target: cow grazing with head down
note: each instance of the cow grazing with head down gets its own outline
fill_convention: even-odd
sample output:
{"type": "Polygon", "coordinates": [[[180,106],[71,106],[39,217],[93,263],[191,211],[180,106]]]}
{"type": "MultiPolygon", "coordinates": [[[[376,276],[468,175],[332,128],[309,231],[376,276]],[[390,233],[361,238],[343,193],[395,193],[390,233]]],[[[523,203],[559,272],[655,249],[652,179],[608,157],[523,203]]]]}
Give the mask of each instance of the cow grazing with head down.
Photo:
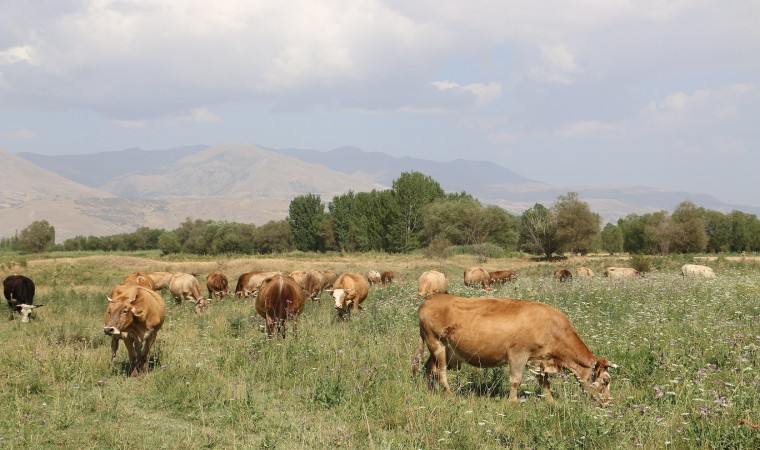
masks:
{"type": "Polygon", "coordinates": [[[489,287],[492,282],[489,273],[480,267],[468,267],[464,272],[464,285],[472,287],[480,287],[485,289],[489,287]]]}
{"type": "Polygon", "coordinates": [[[383,271],[381,275],[381,282],[383,285],[388,284],[392,282],[394,278],[394,272],[392,271],[383,271]]]}
{"type": "Polygon", "coordinates": [[[412,371],[417,372],[426,345],[431,354],[424,366],[430,388],[434,388],[434,380],[438,380],[446,393],[451,391],[447,377],[447,369],[458,369],[462,362],[481,368],[494,367],[509,364],[510,378],[509,400],[517,400],[517,389],[521,382],[525,366],[529,363],[538,365],[540,370],[537,377],[545,398],[552,400],[548,376],[566,369],[574,373],[583,388],[587,391],[601,404],[606,404],[610,398],[609,390],[610,376],[606,369],[618,367],[605,359],[597,358],[577,335],[567,317],[560,311],[546,304],[522,300],[486,298],[464,298],[439,293],[428,298],[420,305],[418,313],[421,340],[412,360],[412,371]]]}
{"type": "Polygon", "coordinates": [[[338,279],[338,275],[333,269],[328,269],[321,272],[323,277],[323,289],[332,289],[334,282],[338,279]]]}
{"type": "Polygon", "coordinates": [[[418,280],[418,295],[424,298],[436,293],[447,293],[448,286],[448,282],[444,274],[436,270],[429,270],[424,272],[421,275],[418,280]]]}
{"type": "Polygon", "coordinates": [[[492,283],[496,283],[503,284],[510,282],[516,279],[517,275],[516,271],[512,270],[499,270],[495,271],[488,272],[492,283]]]}
{"type": "Polygon", "coordinates": [[[360,304],[365,300],[368,294],[368,284],[365,278],[361,274],[353,272],[346,272],[337,279],[333,286],[332,295],[335,301],[334,307],[338,312],[339,319],[347,315],[350,317],[351,311],[358,312],[360,308],[360,304]]]}
{"type": "Polygon", "coordinates": [[[559,268],[555,270],[553,274],[553,278],[559,280],[560,282],[571,281],[572,279],[572,273],[568,270],[563,268],[559,268]]]}
{"type": "Polygon", "coordinates": [[[14,313],[18,313],[21,323],[26,323],[30,321],[34,309],[44,305],[33,305],[33,298],[35,294],[35,286],[33,281],[28,277],[21,275],[14,274],[5,278],[3,282],[3,292],[13,319],[14,313]]]}
{"type": "Polygon", "coordinates": [[[228,280],[226,276],[219,271],[215,271],[208,274],[206,278],[206,285],[208,292],[208,296],[211,300],[217,297],[221,299],[228,295],[228,280]]]}
{"type": "Polygon", "coordinates": [[[185,273],[174,273],[169,284],[169,288],[170,292],[175,299],[177,306],[180,306],[185,299],[189,299],[192,303],[197,305],[199,301],[204,300],[202,296],[199,283],[193,275],[185,273]]]}
{"type": "Polygon", "coordinates": [[[258,314],[266,320],[266,329],[268,337],[273,337],[275,329],[283,339],[286,335],[286,320],[291,320],[293,324],[293,333],[297,338],[297,320],[304,308],[305,300],[303,289],[291,277],[285,277],[280,274],[275,274],[264,279],[260,287],[255,303],[258,314]]]}
{"type": "Polygon", "coordinates": [[[580,278],[585,277],[594,277],[594,273],[590,268],[586,267],[578,267],[576,270],[576,276],[580,278]]]}
{"type": "Polygon", "coordinates": [[[371,270],[367,272],[366,277],[369,284],[372,285],[380,284],[381,282],[381,274],[379,271],[375,270],[371,270]]]}
{"type": "Polygon", "coordinates": [[[154,343],[158,332],[164,323],[166,311],[163,298],[156,291],[137,285],[124,285],[115,287],[108,299],[108,304],[104,322],[104,333],[112,337],[111,350],[113,359],[115,360],[119,339],[124,340],[128,352],[130,364],[130,373],[133,377],[146,373],[150,350],[154,343]]]}
{"type": "Polygon", "coordinates": [[[704,277],[711,278],[716,276],[713,269],[707,266],[694,264],[684,264],[681,269],[684,277],[704,277]]]}
{"type": "Polygon", "coordinates": [[[137,271],[127,275],[123,279],[123,284],[132,284],[149,288],[155,290],[155,284],[149,276],[147,272],[141,272],[137,271]]]}
{"type": "Polygon", "coordinates": [[[607,267],[604,274],[606,277],[613,278],[630,278],[639,277],[640,275],[639,271],[633,268],[623,267],[607,267]]]}
{"type": "Polygon", "coordinates": [[[250,274],[246,277],[242,286],[242,296],[247,298],[256,296],[260,287],[264,280],[274,275],[282,275],[282,273],[278,271],[256,271],[248,273],[250,274]]]}

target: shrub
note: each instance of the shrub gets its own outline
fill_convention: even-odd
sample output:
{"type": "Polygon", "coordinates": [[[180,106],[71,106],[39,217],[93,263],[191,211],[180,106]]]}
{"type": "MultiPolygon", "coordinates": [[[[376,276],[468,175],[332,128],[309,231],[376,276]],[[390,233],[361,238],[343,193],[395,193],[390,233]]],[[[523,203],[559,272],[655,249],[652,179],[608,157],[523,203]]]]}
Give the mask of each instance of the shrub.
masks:
{"type": "Polygon", "coordinates": [[[632,267],[641,273],[649,272],[651,269],[651,260],[649,257],[642,255],[633,255],[630,259],[630,263],[632,267]]]}

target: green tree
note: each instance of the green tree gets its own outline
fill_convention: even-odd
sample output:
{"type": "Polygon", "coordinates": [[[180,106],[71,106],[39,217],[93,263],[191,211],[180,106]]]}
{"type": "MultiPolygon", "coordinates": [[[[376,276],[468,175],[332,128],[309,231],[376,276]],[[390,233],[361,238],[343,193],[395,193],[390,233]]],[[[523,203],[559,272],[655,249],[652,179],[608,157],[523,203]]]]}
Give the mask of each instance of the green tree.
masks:
{"type": "Polygon", "coordinates": [[[181,249],[181,245],[176,233],[172,231],[167,232],[163,232],[158,238],[157,242],[157,246],[163,255],[172,254],[180,253],[181,249]]]}
{"type": "Polygon", "coordinates": [[[692,201],[684,201],[677,206],[671,215],[674,236],[673,243],[674,247],[673,250],[682,253],[693,253],[704,252],[707,246],[708,240],[708,236],[705,227],[704,216],[705,212],[703,208],[696,206],[692,201]]]}
{"type": "Polygon", "coordinates": [[[611,223],[607,223],[601,233],[601,247],[611,255],[624,251],[623,250],[623,246],[624,240],[622,231],[620,227],[611,223]]]}
{"type": "Polygon", "coordinates": [[[253,241],[254,247],[256,252],[264,254],[285,252],[291,250],[291,233],[290,226],[287,220],[282,220],[278,221],[271,221],[261,226],[257,227],[254,233],[253,241]]]}
{"type": "Polygon", "coordinates": [[[320,239],[319,228],[319,224],[323,220],[324,212],[324,208],[320,196],[312,193],[305,195],[297,196],[290,202],[289,213],[287,220],[290,226],[293,244],[296,249],[302,251],[323,251],[323,245],[320,239]]]}
{"type": "Polygon", "coordinates": [[[705,229],[708,239],[706,251],[715,253],[720,252],[726,252],[730,251],[731,243],[731,222],[729,216],[720,212],[712,210],[706,210],[703,217],[705,225],[705,229]]]}
{"type": "Polygon", "coordinates": [[[661,254],[666,255],[670,253],[671,247],[675,241],[679,232],[667,211],[661,211],[648,214],[647,223],[645,227],[645,231],[648,237],[657,243],[657,248],[661,254]]]}
{"type": "Polygon", "coordinates": [[[580,200],[576,192],[569,192],[568,194],[559,196],[552,207],[553,216],[556,228],[555,238],[560,248],[568,250],[572,253],[586,253],[591,249],[593,238],[600,230],[601,219],[599,215],[591,211],[588,204],[580,200]]]}
{"type": "Polygon", "coordinates": [[[423,208],[435,200],[446,196],[439,183],[430,177],[419,172],[403,172],[399,177],[393,181],[392,190],[397,203],[400,216],[400,228],[401,250],[405,252],[419,248],[423,240],[423,208]]]}
{"type": "Polygon", "coordinates": [[[25,252],[36,253],[42,252],[53,246],[55,241],[55,228],[45,220],[39,221],[34,221],[20,232],[18,244],[20,249],[25,252]]]}
{"type": "Polygon", "coordinates": [[[559,249],[559,243],[556,239],[556,222],[552,216],[553,212],[539,203],[536,203],[533,207],[523,212],[520,221],[521,222],[519,243],[521,248],[531,253],[538,254],[542,254],[549,258],[559,249]]]}

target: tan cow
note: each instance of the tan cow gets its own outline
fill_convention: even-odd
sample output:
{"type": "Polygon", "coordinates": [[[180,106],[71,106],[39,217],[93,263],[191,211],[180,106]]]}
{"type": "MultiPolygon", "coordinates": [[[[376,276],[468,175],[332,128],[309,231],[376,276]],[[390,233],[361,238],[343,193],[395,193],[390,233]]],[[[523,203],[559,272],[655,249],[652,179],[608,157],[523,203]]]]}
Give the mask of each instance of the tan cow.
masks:
{"type": "Polygon", "coordinates": [[[123,284],[132,284],[149,288],[155,290],[155,284],[146,272],[134,272],[127,275],[123,278],[123,284]]]}
{"type": "Polygon", "coordinates": [[[255,303],[258,314],[266,320],[266,329],[268,337],[273,337],[275,329],[283,339],[286,335],[286,320],[291,320],[293,324],[293,333],[297,338],[297,320],[304,308],[305,299],[302,287],[290,277],[285,277],[280,274],[273,274],[262,281],[255,303]]]}
{"type": "Polygon", "coordinates": [[[339,276],[333,286],[332,295],[335,301],[334,307],[338,312],[339,319],[347,315],[350,317],[351,311],[358,312],[360,305],[366,298],[368,294],[368,284],[365,278],[361,274],[353,272],[346,272],[339,276]]]}
{"type": "Polygon", "coordinates": [[[157,272],[150,272],[146,275],[153,281],[154,285],[154,290],[159,291],[169,287],[170,282],[173,275],[173,272],[155,271],[157,272]]]}
{"type": "Polygon", "coordinates": [[[252,296],[256,296],[259,288],[264,279],[276,274],[282,275],[282,273],[278,271],[252,271],[241,274],[236,285],[235,296],[241,298],[247,298],[252,296]]]}
{"type": "Polygon", "coordinates": [[[448,283],[444,274],[435,270],[430,270],[423,273],[418,280],[418,296],[425,297],[437,293],[448,293],[448,283]]]}
{"type": "Polygon", "coordinates": [[[590,268],[586,267],[578,267],[576,270],[576,276],[580,278],[583,277],[594,277],[594,273],[590,268]]]}
{"type": "Polygon", "coordinates": [[[601,404],[606,404],[610,398],[609,390],[610,376],[606,369],[618,367],[609,361],[595,357],[576,333],[567,317],[560,311],[546,304],[522,300],[486,298],[464,298],[438,293],[428,298],[420,305],[418,313],[421,340],[412,360],[412,371],[417,372],[426,345],[430,353],[425,368],[429,387],[433,389],[436,378],[447,393],[451,391],[447,377],[447,369],[458,369],[462,362],[482,368],[500,366],[508,363],[510,372],[509,400],[517,400],[517,389],[520,384],[526,364],[531,363],[539,366],[540,372],[537,377],[545,399],[552,400],[548,376],[566,369],[574,373],[583,388],[589,392],[601,404]]]}
{"type": "Polygon", "coordinates": [[[208,298],[213,299],[219,297],[220,300],[228,295],[228,280],[226,276],[219,271],[214,271],[209,274],[206,278],[206,285],[208,293],[208,298]]]}
{"type": "Polygon", "coordinates": [[[681,269],[683,276],[688,277],[705,277],[710,278],[715,276],[713,269],[707,266],[694,264],[684,264],[681,269]]]}
{"type": "Polygon", "coordinates": [[[553,274],[553,278],[559,280],[560,282],[571,281],[572,279],[572,273],[568,270],[563,268],[559,268],[555,270],[553,274]]]}
{"type": "Polygon", "coordinates": [[[371,270],[367,272],[366,276],[368,281],[370,285],[380,284],[381,282],[381,274],[379,271],[375,270],[371,270]]]}
{"type": "Polygon", "coordinates": [[[154,343],[158,332],[164,323],[166,311],[163,298],[154,290],[136,285],[123,285],[115,288],[108,298],[108,304],[104,322],[104,333],[112,337],[111,347],[112,359],[115,360],[119,339],[124,340],[129,356],[131,377],[146,373],[150,350],[154,343]]]}
{"type": "Polygon", "coordinates": [[[330,269],[322,271],[323,279],[323,289],[332,289],[334,282],[338,279],[338,274],[333,270],[330,269]]]}
{"type": "Polygon", "coordinates": [[[178,272],[173,274],[169,286],[170,292],[175,299],[177,306],[180,306],[185,299],[190,299],[195,304],[203,298],[201,292],[199,283],[194,275],[178,272]]]}
{"type": "Polygon", "coordinates": [[[512,281],[516,279],[517,275],[516,271],[512,270],[499,270],[495,271],[488,272],[492,283],[497,283],[504,284],[512,281]]]}
{"type": "Polygon", "coordinates": [[[466,286],[488,288],[491,284],[491,279],[489,273],[482,268],[473,266],[465,269],[464,274],[464,283],[466,286]]]}
{"type": "Polygon", "coordinates": [[[311,269],[307,270],[296,270],[291,272],[289,276],[301,286],[304,291],[304,294],[313,301],[319,301],[324,287],[324,278],[322,272],[311,269]]]}
{"type": "Polygon", "coordinates": [[[604,274],[606,277],[613,278],[625,278],[640,277],[640,272],[633,268],[623,267],[607,267],[604,274]]]}
{"type": "Polygon", "coordinates": [[[394,278],[394,272],[392,271],[383,271],[381,275],[381,283],[385,285],[386,284],[388,284],[392,282],[394,278]]]}

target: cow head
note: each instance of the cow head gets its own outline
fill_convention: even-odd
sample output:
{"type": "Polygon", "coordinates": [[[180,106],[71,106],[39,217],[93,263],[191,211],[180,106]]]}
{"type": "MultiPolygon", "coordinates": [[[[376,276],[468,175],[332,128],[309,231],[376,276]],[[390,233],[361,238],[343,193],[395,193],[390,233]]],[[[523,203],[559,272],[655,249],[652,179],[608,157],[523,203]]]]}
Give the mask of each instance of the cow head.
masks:
{"type": "Polygon", "coordinates": [[[353,293],[353,289],[335,289],[332,291],[332,295],[335,301],[334,308],[340,311],[344,311],[350,308],[354,301],[355,296],[353,293]]]}
{"type": "Polygon", "coordinates": [[[28,323],[32,317],[32,311],[36,308],[43,306],[44,305],[16,304],[13,309],[19,314],[21,323],[28,323]]]}
{"type": "Polygon", "coordinates": [[[611,377],[607,370],[609,368],[617,369],[619,366],[605,359],[601,359],[595,363],[593,372],[590,378],[590,383],[586,383],[584,387],[588,390],[597,402],[602,405],[606,405],[610,400],[610,385],[611,377]]]}
{"type": "Polygon", "coordinates": [[[208,309],[209,302],[210,298],[209,300],[202,298],[194,302],[195,304],[194,310],[196,314],[200,314],[204,312],[208,309]]]}
{"type": "Polygon", "coordinates": [[[111,336],[120,337],[122,332],[130,326],[136,317],[141,317],[145,312],[137,309],[134,305],[138,298],[136,294],[132,300],[124,299],[114,300],[107,296],[109,302],[104,323],[104,333],[111,336]]]}

